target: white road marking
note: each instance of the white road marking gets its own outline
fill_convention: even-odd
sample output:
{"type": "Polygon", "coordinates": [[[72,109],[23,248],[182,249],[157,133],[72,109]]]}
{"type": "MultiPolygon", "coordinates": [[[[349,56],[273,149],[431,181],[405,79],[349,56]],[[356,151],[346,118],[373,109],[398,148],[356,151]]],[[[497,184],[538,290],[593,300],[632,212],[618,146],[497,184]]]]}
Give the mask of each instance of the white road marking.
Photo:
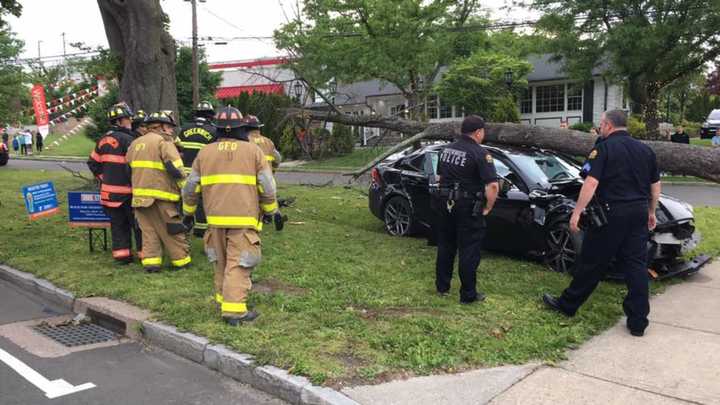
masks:
{"type": "Polygon", "coordinates": [[[46,397],[52,399],[97,387],[92,383],[86,383],[78,386],[74,386],[64,380],[60,379],[51,381],[47,379],[30,367],[2,349],[0,349],[0,361],[2,361],[28,381],[39,389],[44,392],[46,397]]]}

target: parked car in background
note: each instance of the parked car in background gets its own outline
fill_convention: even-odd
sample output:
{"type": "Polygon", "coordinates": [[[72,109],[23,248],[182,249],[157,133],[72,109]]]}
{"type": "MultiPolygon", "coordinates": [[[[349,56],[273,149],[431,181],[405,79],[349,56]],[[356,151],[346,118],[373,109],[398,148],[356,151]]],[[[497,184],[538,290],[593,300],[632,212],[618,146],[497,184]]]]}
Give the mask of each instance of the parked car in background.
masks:
{"type": "MultiPolygon", "coordinates": [[[[487,219],[488,228],[484,244],[486,249],[541,260],[558,272],[573,272],[581,247],[583,235],[570,232],[568,222],[583,181],[580,175],[580,164],[570,157],[554,152],[528,147],[486,146],[493,157],[501,185],[500,194],[493,210],[487,219]]],[[[395,155],[373,169],[369,194],[369,208],[374,215],[383,221],[387,232],[395,236],[405,236],[420,232],[429,232],[435,217],[430,205],[431,189],[435,180],[438,156],[446,144],[437,143],[395,155]]],[[[699,237],[694,225],[693,207],[687,203],[663,194],[657,209],[657,226],[648,245],[651,273],[654,279],[695,272],[710,259],[702,256],[698,261],[684,262],[681,256],[697,245],[699,237]]],[[[609,268],[608,277],[623,277],[618,271],[609,268]]]]}
{"type": "Polygon", "coordinates": [[[700,131],[700,135],[701,139],[710,139],[717,134],[720,133],[720,109],[716,109],[711,111],[706,120],[703,124],[700,131]]]}

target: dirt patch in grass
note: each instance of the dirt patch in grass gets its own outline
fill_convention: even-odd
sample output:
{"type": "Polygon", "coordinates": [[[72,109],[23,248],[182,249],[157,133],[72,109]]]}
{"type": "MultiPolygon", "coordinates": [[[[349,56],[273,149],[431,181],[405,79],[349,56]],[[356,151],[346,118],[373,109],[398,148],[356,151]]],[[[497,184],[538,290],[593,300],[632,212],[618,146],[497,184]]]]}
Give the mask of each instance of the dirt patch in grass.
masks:
{"type": "Polygon", "coordinates": [[[272,278],[256,281],[253,284],[252,290],[256,293],[271,294],[282,293],[292,295],[301,295],[306,294],[307,290],[272,278]]]}

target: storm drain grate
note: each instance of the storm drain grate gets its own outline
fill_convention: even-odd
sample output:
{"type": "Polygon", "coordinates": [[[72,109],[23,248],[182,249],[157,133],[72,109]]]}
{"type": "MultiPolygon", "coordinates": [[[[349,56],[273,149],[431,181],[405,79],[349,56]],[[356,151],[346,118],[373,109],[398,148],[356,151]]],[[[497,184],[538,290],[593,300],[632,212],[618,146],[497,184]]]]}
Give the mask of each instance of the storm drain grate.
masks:
{"type": "Polygon", "coordinates": [[[48,325],[40,325],[33,327],[36,331],[62,344],[67,347],[72,347],[100,343],[110,341],[117,338],[115,333],[98,325],[89,323],[84,323],[80,324],[71,324],[54,326],[48,325]]]}

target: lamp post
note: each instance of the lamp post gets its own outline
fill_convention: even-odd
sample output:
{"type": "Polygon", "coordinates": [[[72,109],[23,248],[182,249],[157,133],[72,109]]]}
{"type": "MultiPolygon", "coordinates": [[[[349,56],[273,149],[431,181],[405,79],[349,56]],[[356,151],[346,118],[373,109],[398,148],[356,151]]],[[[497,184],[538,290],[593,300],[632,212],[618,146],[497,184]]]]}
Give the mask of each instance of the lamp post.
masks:
{"type": "Polygon", "coordinates": [[[331,99],[334,104],[335,100],[335,96],[337,91],[337,82],[335,78],[332,78],[330,82],[329,83],[328,88],[330,92],[331,96],[331,99]]]}
{"type": "Polygon", "coordinates": [[[303,86],[299,79],[294,83],[293,88],[294,94],[297,101],[300,102],[301,97],[303,93],[303,86]]]}
{"type": "Polygon", "coordinates": [[[512,88],[513,82],[513,72],[511,69],[507,69],[504,75],[504,80],[509,92],[512,88]]]}

